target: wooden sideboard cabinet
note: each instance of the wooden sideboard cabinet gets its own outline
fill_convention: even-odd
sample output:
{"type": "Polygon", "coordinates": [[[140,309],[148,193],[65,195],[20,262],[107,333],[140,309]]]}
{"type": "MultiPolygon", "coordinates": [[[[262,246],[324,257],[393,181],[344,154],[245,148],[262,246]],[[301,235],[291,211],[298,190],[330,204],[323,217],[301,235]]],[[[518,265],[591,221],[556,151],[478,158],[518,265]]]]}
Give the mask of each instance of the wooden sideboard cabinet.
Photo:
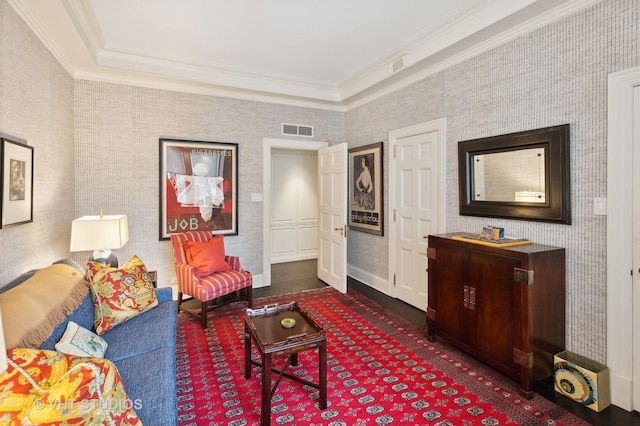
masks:
{"type": "Polygon", "coordinates": [[[427,252],[428,262],[428,296],[427,319],[429,339],[433,341],[438,336],[519,382],[521,395],[530,399],[533,383],[553,375],[553,355],[565,349],[565,249],[535,244],[511,247],[496,247],[452,239],[455,234],[429,235],[427,252]]]}

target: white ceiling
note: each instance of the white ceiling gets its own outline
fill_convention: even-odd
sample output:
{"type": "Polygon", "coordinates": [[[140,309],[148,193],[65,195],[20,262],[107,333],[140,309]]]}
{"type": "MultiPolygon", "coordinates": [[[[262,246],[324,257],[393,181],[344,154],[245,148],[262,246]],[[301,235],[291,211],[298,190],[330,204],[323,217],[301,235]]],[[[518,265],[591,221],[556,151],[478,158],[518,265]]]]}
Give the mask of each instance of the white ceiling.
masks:
{"type": "Polygon", "coordinates": [[[113,82],[261,100],[344,109],[396,89],[590,5],[598,0],[7,0],[74,78],[113,82]]]}

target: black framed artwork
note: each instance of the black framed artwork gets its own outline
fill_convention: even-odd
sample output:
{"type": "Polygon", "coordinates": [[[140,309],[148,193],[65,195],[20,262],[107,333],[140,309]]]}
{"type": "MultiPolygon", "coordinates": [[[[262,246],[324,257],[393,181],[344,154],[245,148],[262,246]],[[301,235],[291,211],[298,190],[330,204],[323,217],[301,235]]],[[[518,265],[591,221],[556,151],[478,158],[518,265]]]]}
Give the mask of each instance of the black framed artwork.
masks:
{"type": "Polygon", "coordinates": [[[349,229],[383,236],[383,198],[382,177],[383,171],[382,166],[383,144],[381,142],[349,149],[349,218],[348,223],[349,229]]]}
{"type": "Polygon", "coordinates": [[[2,180],[1,189],[2,193],[0,205],[1,219],[0,228],[32,222],[33,218],[33,207],[34,147],[5,138],[0,138],[1,146],[1,153],[0,158],[2,180]]]}
{"type": "Polygon", "coordinates": [[[237,206],[238,192],[237,184],[238,180],[238,145],[234,143],[226,143],[160,138],[160,240],[168,239],[173,234],[191,231],[210,231],[214,234],[238,235],[238,210],[237,206]]]}

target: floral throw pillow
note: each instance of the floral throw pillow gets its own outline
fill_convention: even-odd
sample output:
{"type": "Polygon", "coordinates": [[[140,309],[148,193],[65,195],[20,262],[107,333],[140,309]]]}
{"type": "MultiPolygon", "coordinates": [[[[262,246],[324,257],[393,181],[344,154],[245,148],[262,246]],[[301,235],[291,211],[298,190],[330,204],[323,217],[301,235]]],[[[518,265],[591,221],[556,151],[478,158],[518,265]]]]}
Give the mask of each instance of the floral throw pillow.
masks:
{"type": "Polygon", "coordinates": [[[87,265],[86,277],[91,290],[94,307],[94,325],[96,333],[102,334],[122,323],[158,305],[158,301],[150,278],[145,265],[137,256],[133,256],[127,263],[120,268],[116,268],[90,261],[87,265]]]}

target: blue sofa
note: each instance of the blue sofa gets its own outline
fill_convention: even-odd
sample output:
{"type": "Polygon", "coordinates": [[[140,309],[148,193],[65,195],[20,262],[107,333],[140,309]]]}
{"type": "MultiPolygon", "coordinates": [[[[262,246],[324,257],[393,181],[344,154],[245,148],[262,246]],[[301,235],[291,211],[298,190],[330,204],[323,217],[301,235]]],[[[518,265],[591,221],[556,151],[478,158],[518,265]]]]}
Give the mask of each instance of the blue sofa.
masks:
{"type": "MultiPolygon", "coordinates": [[[[162,426],[177,425],[176,358],[177,305],[172,299],[172,292],[170,288],[160,288],[155,291],[159,302],[157,306],[121,324],[100,336],[109,344],[104,356],[116,365],[124,384],[128,396],[138,417],[144,425],[162,426]]],[[[69,321],[73,321],[89,330],[93,330],[94,313],[91,294],[89,291],[78,307],[66,317],[62,323],[56,327],[48,339],[39,346],[40,349],[55,350],[55,345],[63,335],[69,321]]],[[[12,283],[0,289],[0,293],[21,283],[12,283]]]]}

